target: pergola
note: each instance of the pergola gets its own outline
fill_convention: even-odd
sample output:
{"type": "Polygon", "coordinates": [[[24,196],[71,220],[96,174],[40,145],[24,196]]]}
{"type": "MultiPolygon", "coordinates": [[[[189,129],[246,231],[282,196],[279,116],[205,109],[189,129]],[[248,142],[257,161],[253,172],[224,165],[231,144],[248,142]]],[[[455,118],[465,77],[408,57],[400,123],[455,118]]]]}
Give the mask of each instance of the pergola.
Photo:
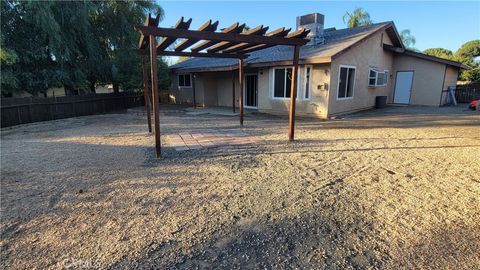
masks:
{"type": "Polygon", "coordinates": [[[244,112],[243,107],[243,88],[245,60],[251,52],[279,45],[286,45],[295,47],[292,58],[292,70],[289,119],[289,140],[294,141],[295,103],[296,98],[298,66],[300,47],[309,41],[305,38],[309,32],[306,28],[290,33],[290,29],[281,28],[267,33],[269,27],[259,26],[244,32],[245,24],[235,23],[217,33],[218,21],[214,22],[210,20],[205,23],[196,30],[188,30],[192,20],[184,21],[183,17],[178,21],[174,28],[164,28],[158,27],[160,16],[153,17],[148,13],[145,24],[137,28],[141,35],[138,46],[138,51],[142,56],[145,103],[149,130],[151,132],[151,122],[150,103],[153,107],[155,144],[157,159],[161,154],[159,106],[159,100],[157,86],[157,66],[156,62],[157,56],[179,56],[239,59],[239,84],[240,88],[239,105],[240,125],[243,125],[244,112]],[[152,96],[151,100],[148,88],[148,70],[146,58],[149,54],[150,62],[151,90],[152,96]],[[170,48],[177,39],[181,39],[171,50],[170,48]],[[156,37],[163,37],[157,44],[156,37]],[[184,50],[190,48],[189,52],[184,50]]]}

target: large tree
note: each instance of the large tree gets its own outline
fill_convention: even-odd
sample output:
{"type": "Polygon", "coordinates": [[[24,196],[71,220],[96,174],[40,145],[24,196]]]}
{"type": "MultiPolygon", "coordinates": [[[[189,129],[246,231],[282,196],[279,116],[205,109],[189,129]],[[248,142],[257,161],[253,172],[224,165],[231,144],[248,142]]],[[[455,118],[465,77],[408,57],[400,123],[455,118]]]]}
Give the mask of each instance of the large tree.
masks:
{"type": "Polygon", "coordinates": [[[430,48],[423,51],[424,54],[430,55],[445,59],[450,60],[454,60],[456,59],[452,52],[452,51],[442,48],[430,48]]]}
{"type": "MultiPolygon", "coordinates": [[[[163,17],[163,10],[152,1],[91,1],[87,0],[70,2],[64,1],[1,1],[1,33],[0,37],[1,85],[2,95],[9,96],[15,92],[26,91],[34,95],[41,93],[45,94],[49,87],[64,86],[68,95],[87,89],[94,92],[96,83],[112,83],[116,92],[120,87],[126,90],[141,88],[141,59],[133,50],[137,45],[139,34],[134,27],[143,23],[147,12],[157,12],[163,17]]],[[[169,77],[165,69],[161,69],[164,77],[169,77]]]]}
{"type": "Polygon", "coordinates": [[[404,29],[399,33],[402,41],[406,48],[409,49],[416,50],[414,47],[414,46],[416,42],[416,38],[414,37],[409,29],[404,29]]]}
{"type": "Polygon", "coordinates": [[[343,17],[343,21],[346,23],[349,28],[367,25],[371,25],[372,23],[369,13],[364,11],[360,8],[356,8],[353,12],[346,12],[343,17]]]}
{"type": "Polygon", "coordinates": [[[467,65],[472,68],[468,70],[462,70],[460,74],[460,80],[471,81],[480,81],[480,63],[474,60],[480,56],[480,40],[473,40],[463,44],[455,53],[455,59],[467,65]]]}

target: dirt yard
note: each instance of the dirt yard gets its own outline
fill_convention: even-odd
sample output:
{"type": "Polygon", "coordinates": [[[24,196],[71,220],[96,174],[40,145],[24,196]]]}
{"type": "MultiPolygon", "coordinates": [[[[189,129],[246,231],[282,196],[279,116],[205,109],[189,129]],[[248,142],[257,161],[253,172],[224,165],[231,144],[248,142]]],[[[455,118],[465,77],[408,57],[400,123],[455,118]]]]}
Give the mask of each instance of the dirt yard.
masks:
{"type": "MultiPolygon", "coordinates": [[[[242,131],[260,140],[257,144],[178,151],[171,147],[163,147],[163,159],[154,159],[153,137],[146,132],[145,115],[138,109],[127,113],[83,117],[33,124],[1,130],[1,265],[3,269],[26,269],[99,268],[114,269],[139,268],[294,269],[480,269],[480,114],[453,108],[389,108],[381,111],[368,112],[326,122],[312,119],[298,119],[295,143],[286,143],[288,118],[256,114],[247,116],[242,131]]],[[[164,135],[208,129],[240,129],[236,116],[191,115],[176,107],[169,107],[160,115],[164,135]]]]}

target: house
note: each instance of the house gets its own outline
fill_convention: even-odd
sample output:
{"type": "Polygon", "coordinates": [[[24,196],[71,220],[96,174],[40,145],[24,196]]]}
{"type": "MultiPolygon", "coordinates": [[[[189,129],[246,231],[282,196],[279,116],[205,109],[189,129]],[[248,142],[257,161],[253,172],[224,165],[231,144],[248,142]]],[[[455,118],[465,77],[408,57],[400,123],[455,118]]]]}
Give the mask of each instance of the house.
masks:
{"type": "MultiPolygon", "coordinates": [[[[455,86],[460,68],[467,68],[460,63],[431,56],[405,49],[393,22],[386,22],[346,29],[324,28],[324,15],[317,13],[297,17],[297,28],[307,28],[311,30],[308,44],[301,47],[299,65],[296,111],[298,115],[310,115],[322,118],[368,109],[374,107],[377,96],[387,96],[387,103],[438,106],[445,103],[448,95],[443,92],[449,86],[455,86]]],[[[192,103],[194,92],[196,104],[203,106],[237,106],[239,94],[238,71],[238,59],[191,58],[170,67],[173,75],[170,93],[171,99],[177,103],[192,103]]],[[[289,46],[276,46],[252,52],[245,62],[244,103],[245,107],[272,114],[287,114],[289,109],[293,48],[289,46]]]]}

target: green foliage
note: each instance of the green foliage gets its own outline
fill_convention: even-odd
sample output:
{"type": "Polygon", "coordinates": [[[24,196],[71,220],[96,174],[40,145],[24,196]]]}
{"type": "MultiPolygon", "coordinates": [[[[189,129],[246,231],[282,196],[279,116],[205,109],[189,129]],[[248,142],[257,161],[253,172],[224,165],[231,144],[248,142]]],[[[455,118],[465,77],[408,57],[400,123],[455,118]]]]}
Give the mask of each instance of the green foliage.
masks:
{"type": "Polygon", "coordinates": [[[424,54],[430,55],[445,59],[455,61],[456,59],[452,52],[452,51],[442,48],[431,48],[423,51],[424,54]]]}
{"type": "Polygon", "coordinates": [[[407,49],[409,49],[417,51],[413,46],[414,46],[416,42],[416,38],[412,35],[410,30],[408,29],[404,29],[399,33],[400,35],[400,37],[404,45],[407,49]]]}
{"type": "MultiPolygon", "coordinates": [[[[138,44],[139,34],[134,27],[143,23],[147,12],[159,12],[162,17],[164,13],[159,6],[150,1],[86,1],[1,1],[1,18],[10,18],[1,20],[1,48],[0,53],[2,81],[1,87],[2,95],[7,96],[20,91],[26,91],[35,95],[46,92],[49,87],[64,86],[68,93],[72,93],[76,90],[94,89],[96,83],[113,83],[115,89],[135,90],[142,88],[142,71],[140,56],[133,50],[138,44]]],[[[168,78],[168,72],[160,75],[168,78]]]]}
{"type": "Polygon", "coordinates": [[[473,40],[463,44],[454,54],[449,50],[442,48],[431,48],[423,51],[423,53],[446,59],[460,62],[470,67],[472,69],[461,70],[459,75],[459,79],[463,81],[480,81],[480,63],[474,59],[480,56],[480,40],[473,40]]]}
{"type": "Polygon", "coordinates": [[[460,80],[469,81],[480,81],[480,63],[474,60],[480,55],[480,40],[473,40],[463,44],[455,53],[455,58],[459,61],[472,68],[469,70],[462,70],[459,76],[460,80]]]}
{"type": "Polygon", "coordinates": [[[476,57],[480,56],[480,40],[473,40],[463,44],[455,53],[455,58],[464,63],[472,63],[475,57],[476,57]]]}
{"type": "Polygon", "coordinates": [[[348,12],[347,11],[343,17],[344,24],[345,22],[349,28],[367,25],[371,25],[372,23],[369,13],[364,11],[360,8],[356,8],[352,13],[348,12]]]}

